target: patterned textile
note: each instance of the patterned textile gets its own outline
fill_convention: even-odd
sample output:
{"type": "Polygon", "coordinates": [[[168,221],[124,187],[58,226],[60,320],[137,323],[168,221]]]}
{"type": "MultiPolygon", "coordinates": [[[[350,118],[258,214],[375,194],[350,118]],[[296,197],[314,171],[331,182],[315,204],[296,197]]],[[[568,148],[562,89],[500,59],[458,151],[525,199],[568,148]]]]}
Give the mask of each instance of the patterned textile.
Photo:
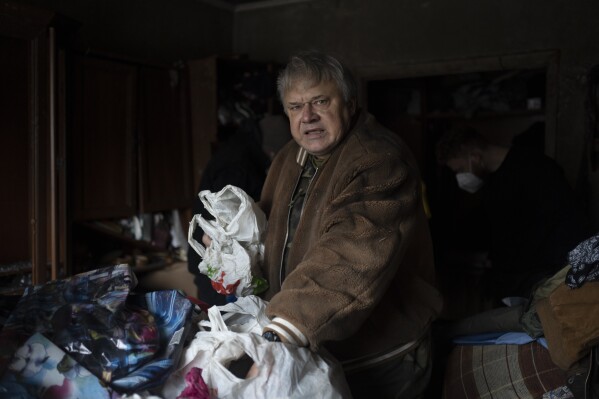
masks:
{"type": "Polygon", "coordinates": [[[146,307],[156,320],[156,324],[160,334],[160,351],[148,362],[125,377],[111,382],[111,386],[122,392],[138,392],[156,387],[164,383],[179,361],[187,335],[192,329],[191,325],[193,305],[189,300],[176,290],[167,290],[147,293],[141,297],[130,296],[130,299],[135,300],[137,304],[146,307]]]}
{"type": "Polygon", "coordinates": [[[4,370],[15,349],[19,347],[32,335],[36,332],[42,333],[48,337],[52,337],[54,332],[53,317],[57,311],[66,305],[76,303],[96,303],[108,309],[115,310],[123,307],[131,289],[137,284],[136,278],[128,265],[117,265],[79,274],[67,279],[51,281],[43,285],[28,287],[8,319],[3,329],[0,333],[0,340],[3,344],[0,348],[0,375],[4,370]]]}
{"type": "Polygon", "coordinates": [[[23,346],[16,350],[7,371],[0,379],[0,398],[51,398],[72,399],[83,398],[106,399],[115,399],[121,396],[108,387],[89,371],[83,367],[61,349],[41,334],[36,333],[26,341],[23,346]]]}
{"type": "Polygon", "coordinates": [[[575,397],[567,386],[563,386],[556,389],[546,393],[543,395],[542,399],[574,399],[575,397]]]}
{"type": "Polygon", "coordinates": [[[128,304],[113,312],[95,303],[78,303],[64,305],[56,311],[52,318],[54,331],[52,342],[64,349],[78,362],[96,375],[101,376],[104,381],[109,382],[117,378],[123,377],[152,359],[159,349],[159,335],[155,320],[152,314],[141,307],[132,306],[128,304]]]}
{"type": "Polygon", "coordinates": [[[581,243],[569,253],[568,258],[569,262],[572,267],[566,277],[566,283],[572,288],[578,288],[588,281],[595,281],[599,279],[599,234],[586,240],[581,243]]]}
{"type": "MultiPolygon", "coordinates": [[[[69,355],[82,368],[99,378],[104,386],[108,386],[120,392],[137,392],[152,388],[163,383],[179,360],[187,334],[191,329],[192,303],[176,290],[157,291],[141,295],[130,294],[131,289],[136,286],[136,277],[127,265],[112,266],[73,276],[67,279],[51,281],[43,285],[28,288],[10,316],[0,334],[0,376],[14,360],[14,352],[36,333],[41,333],[51,342],[69,355]]],[[[0,399],[3,391],[0,385],[0,399]]]]}
{"type": "Polygon", "coordinates": [[[533,399],[542,398],[544,393],[566,385],[566,374],[552,362],[548,351],[538,343],[534,342],[524,345],[496,345],[458,346],[454,348],[448,360],[446,371],[443,394],[445,399],[468,398],[528,398],[533,399]]]}

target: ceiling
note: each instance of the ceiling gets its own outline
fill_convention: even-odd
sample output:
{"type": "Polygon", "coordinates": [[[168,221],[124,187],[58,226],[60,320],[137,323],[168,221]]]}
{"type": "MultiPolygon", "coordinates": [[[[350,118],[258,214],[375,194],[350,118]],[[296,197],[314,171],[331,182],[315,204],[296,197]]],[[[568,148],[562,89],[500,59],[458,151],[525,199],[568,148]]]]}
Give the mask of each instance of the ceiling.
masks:
{"type": "Polygon", "coordinates": [[[223,0],[224,2],[229,4],[233,6],[244,5],[251,4],[249,3],[263,2],[263,0],[223,0]]]}
{"type": "Polygon", "coordinates": [[[312,0],[198,0],[200,1],[220,8],[227,9],[233,11],[243,11],[257,9],[262,8],[266,8],[278,6],[301,2],[314,1],[312,0]]]}

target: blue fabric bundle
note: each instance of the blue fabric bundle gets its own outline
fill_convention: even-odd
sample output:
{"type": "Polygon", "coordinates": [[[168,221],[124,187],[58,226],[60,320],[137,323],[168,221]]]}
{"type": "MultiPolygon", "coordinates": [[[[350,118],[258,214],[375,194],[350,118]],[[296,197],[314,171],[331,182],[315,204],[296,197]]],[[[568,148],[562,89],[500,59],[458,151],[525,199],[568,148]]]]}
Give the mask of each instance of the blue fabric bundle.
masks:
{"type": "Polygon", "coordinates": [[[126,392],[140,391],[162,384],[166,379],[179,359],[186,335],[189,330],[193,304],[176,290],[152,292],[144,295],[133,295],[129,292],[138,284],[136,278],[128,265],[119,265],[104,268],[27,289],[25,293],[9,317],[4,328],[0,333],[0,342],[4,343],[0,349],[0,375],[4,372],[13,358],[14,351],[22,345],[35,333],[41,333],[53,343],[69,354],[76,362],[117,391],[126,392]]]}

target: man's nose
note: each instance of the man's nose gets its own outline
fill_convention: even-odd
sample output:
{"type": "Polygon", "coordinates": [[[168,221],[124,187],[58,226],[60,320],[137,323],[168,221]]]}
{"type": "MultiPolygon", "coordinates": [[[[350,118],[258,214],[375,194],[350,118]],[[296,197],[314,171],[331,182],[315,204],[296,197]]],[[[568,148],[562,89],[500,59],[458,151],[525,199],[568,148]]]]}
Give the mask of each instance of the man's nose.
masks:
{"type": "Polygon", "coordinates": [[[308,102],[303,105],[302,109],[301,120],[306,123],[311,122],[317,119],[318,115],[314,110],[312,104],[308,102]]]}

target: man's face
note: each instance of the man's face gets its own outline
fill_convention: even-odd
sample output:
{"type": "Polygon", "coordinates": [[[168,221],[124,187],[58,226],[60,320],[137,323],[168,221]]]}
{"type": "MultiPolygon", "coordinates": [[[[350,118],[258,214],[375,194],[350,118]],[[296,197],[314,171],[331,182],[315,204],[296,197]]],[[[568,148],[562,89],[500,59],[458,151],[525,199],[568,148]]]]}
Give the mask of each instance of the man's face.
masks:
{"type": "Polygon", "coordinates": [[[347,133],[354,108],[353,104],[346,104],[341,93],[334,82],[330,81],[312,84],[299,80],[285,93],[284,106],[289,117],[291,134],[295,141],[310,154],[317,156],[321,156],[329,154],[347,133]]]}
{"type": "Polygon", "coordinates": [[[455,157],[457,158],[452,158],[448,159],[446,164],[453,172],[457,174],[458,173],[470,172],[470,168],[469,164],[468,157],[455,157]]]}
{"type": "Polygon", "coordinates": [[[477,152],[473,152],[468,155],[447,159],[446,165],[455,173],[463,173],[470,172],[481,178],[487,175],[487,173],[483,166],[480,154],[477,152]]]}

